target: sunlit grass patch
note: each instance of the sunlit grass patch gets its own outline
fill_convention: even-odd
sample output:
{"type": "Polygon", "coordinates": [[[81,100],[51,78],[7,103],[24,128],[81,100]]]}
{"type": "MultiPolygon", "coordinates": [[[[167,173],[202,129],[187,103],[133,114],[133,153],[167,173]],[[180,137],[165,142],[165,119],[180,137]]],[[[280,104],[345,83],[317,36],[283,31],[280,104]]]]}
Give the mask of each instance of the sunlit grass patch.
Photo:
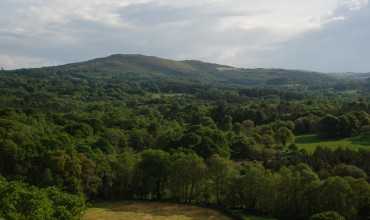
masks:
{"type": "Polygon", "coordinates": [[[301,149],[305,149],[307,152],[311,152],[311,153],[319,146],[332,149],[343,148],[349,148],[355,150],[362,148],[369,148],[370,150],[370,136],[364,136],[366,135],[349,138],[340,139],[332,140],[322,139],[320,138],[316,135],[304,135],[300,136],[296,136],[296,142],[297,146],[301,149]]]}
{"type": "Polygon", "coordinates": [[[83,220],[231,220],[230,218],[217,211],[210,209],[201,208],[193,206],[173,204],[167,203],[160,203],[150,202],[146,203],[140,202],[141,203],[133,202],[121,202],[119,203],[105,203],[96,205],[94,208],[89,209],[83,218],[83,220]]]}

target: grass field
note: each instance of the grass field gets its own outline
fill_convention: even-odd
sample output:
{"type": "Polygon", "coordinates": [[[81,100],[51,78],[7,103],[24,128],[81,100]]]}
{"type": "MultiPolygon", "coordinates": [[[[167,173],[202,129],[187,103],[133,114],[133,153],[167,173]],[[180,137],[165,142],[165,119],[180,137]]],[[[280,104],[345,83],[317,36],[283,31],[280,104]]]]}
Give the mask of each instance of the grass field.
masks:
{"type": "Polygon", "coordinates": [[[147,203],[125,202],[118,203],[100,204],[93,208],[89,209],[83,218],[83,220],[231,220],[230,218],[214,210],[196,207],[194,206],[181,205],[165,203],[147,203]]]}
{"type": "MultiPolygon", "coordinates": [[[[232,220],[231,218],[224,215],[220,212],[214,210],[192,206],[167,203],[143,202],[121,202],[117,203],[103,203],[95,205],[95,207],[88,209],[82,220],[232,220]]],[[[265,218],[245,215],[245,220],[274,220],[265,218]]]]}
{"type": "Polygon", "coordinates": [[[362,148],[370,148],[370,137],[368,136],[361,136],[355,137],[336,140],[325,140],[321,139],[315,135],[305,135],[301,136],[297,136],[296,138],[296,142],[297,146],[301,149],[304,149],[309,152],[313,152],[318,146],[334,149],[342,147],[343,148],[359,149],[362,148]]]}

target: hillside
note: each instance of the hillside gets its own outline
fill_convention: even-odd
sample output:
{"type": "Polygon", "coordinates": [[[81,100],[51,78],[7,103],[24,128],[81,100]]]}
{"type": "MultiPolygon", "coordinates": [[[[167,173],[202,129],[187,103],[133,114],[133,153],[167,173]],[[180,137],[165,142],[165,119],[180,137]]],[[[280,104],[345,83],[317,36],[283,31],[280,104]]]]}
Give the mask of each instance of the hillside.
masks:
{"type": "Polygon", "coordinates": [[[102,78],[117,78],[125,80],[137,80],[141,79],[152,80],[162,80],[174,82],[198,83],[215,86],[238,87],[253,87],[257,86],[272,87],[303,87],[307,88],[312,87],[327,87],[335,84],[338,80],[334,77],[325,74],[314,72],[294,70],[274,69],[245,69],[193,60],[177,61],[150,56],[138,55],[127,55],[117,54],[102,58],[94,59],[89,61],[39,69],[33,69],[33,71],[52,73],[75,74],[73,75],[81,74],[85,77],[102,78]]]}

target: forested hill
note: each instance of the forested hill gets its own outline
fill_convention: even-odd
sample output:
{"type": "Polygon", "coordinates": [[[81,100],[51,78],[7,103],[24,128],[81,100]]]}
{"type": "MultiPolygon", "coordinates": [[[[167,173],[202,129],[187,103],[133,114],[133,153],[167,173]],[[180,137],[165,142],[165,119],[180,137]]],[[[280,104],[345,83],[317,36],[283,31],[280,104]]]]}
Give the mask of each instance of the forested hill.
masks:
{"type": "Polygon", "coordinates": [[[32,72],[43,73],[57,73],[70,75],[72,74],[76,77],[101,78],[127,80],[140,82],[145,81],[152,81],[156,82],[163,81],[181,84],[188,83],[197,83],[215,86],[230,87],[254,87],[258,86],[277,87],[301,87],[308,88],[313,87],[315,88],[332,86],[339,82],[337,79],[326,74],[304,71],[276,69],[249,69],[237,68],[229,66],[202,62],[193,60],[177,61],[150,56],[138,55],[122,55],[118,54],[102,58],[94,59],[89,61],[39,69],[32,69],[32,72]]]}

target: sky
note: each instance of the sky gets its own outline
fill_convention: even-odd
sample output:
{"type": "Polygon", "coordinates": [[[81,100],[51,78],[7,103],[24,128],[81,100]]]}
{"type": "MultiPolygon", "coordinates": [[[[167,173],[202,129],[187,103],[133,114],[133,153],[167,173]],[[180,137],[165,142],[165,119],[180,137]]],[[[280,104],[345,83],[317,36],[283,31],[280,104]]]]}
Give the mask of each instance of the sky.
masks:
{"type": "Polygon", "coordinates": [[[325,72],[370,72],[370,8],[368,0],[0,0],[0,67],[8,69],[47,66],[87,60],[114,54],[144,54],[179,60],[194,59],[249,68],[279,68],[311,70],[325,72]]]}

